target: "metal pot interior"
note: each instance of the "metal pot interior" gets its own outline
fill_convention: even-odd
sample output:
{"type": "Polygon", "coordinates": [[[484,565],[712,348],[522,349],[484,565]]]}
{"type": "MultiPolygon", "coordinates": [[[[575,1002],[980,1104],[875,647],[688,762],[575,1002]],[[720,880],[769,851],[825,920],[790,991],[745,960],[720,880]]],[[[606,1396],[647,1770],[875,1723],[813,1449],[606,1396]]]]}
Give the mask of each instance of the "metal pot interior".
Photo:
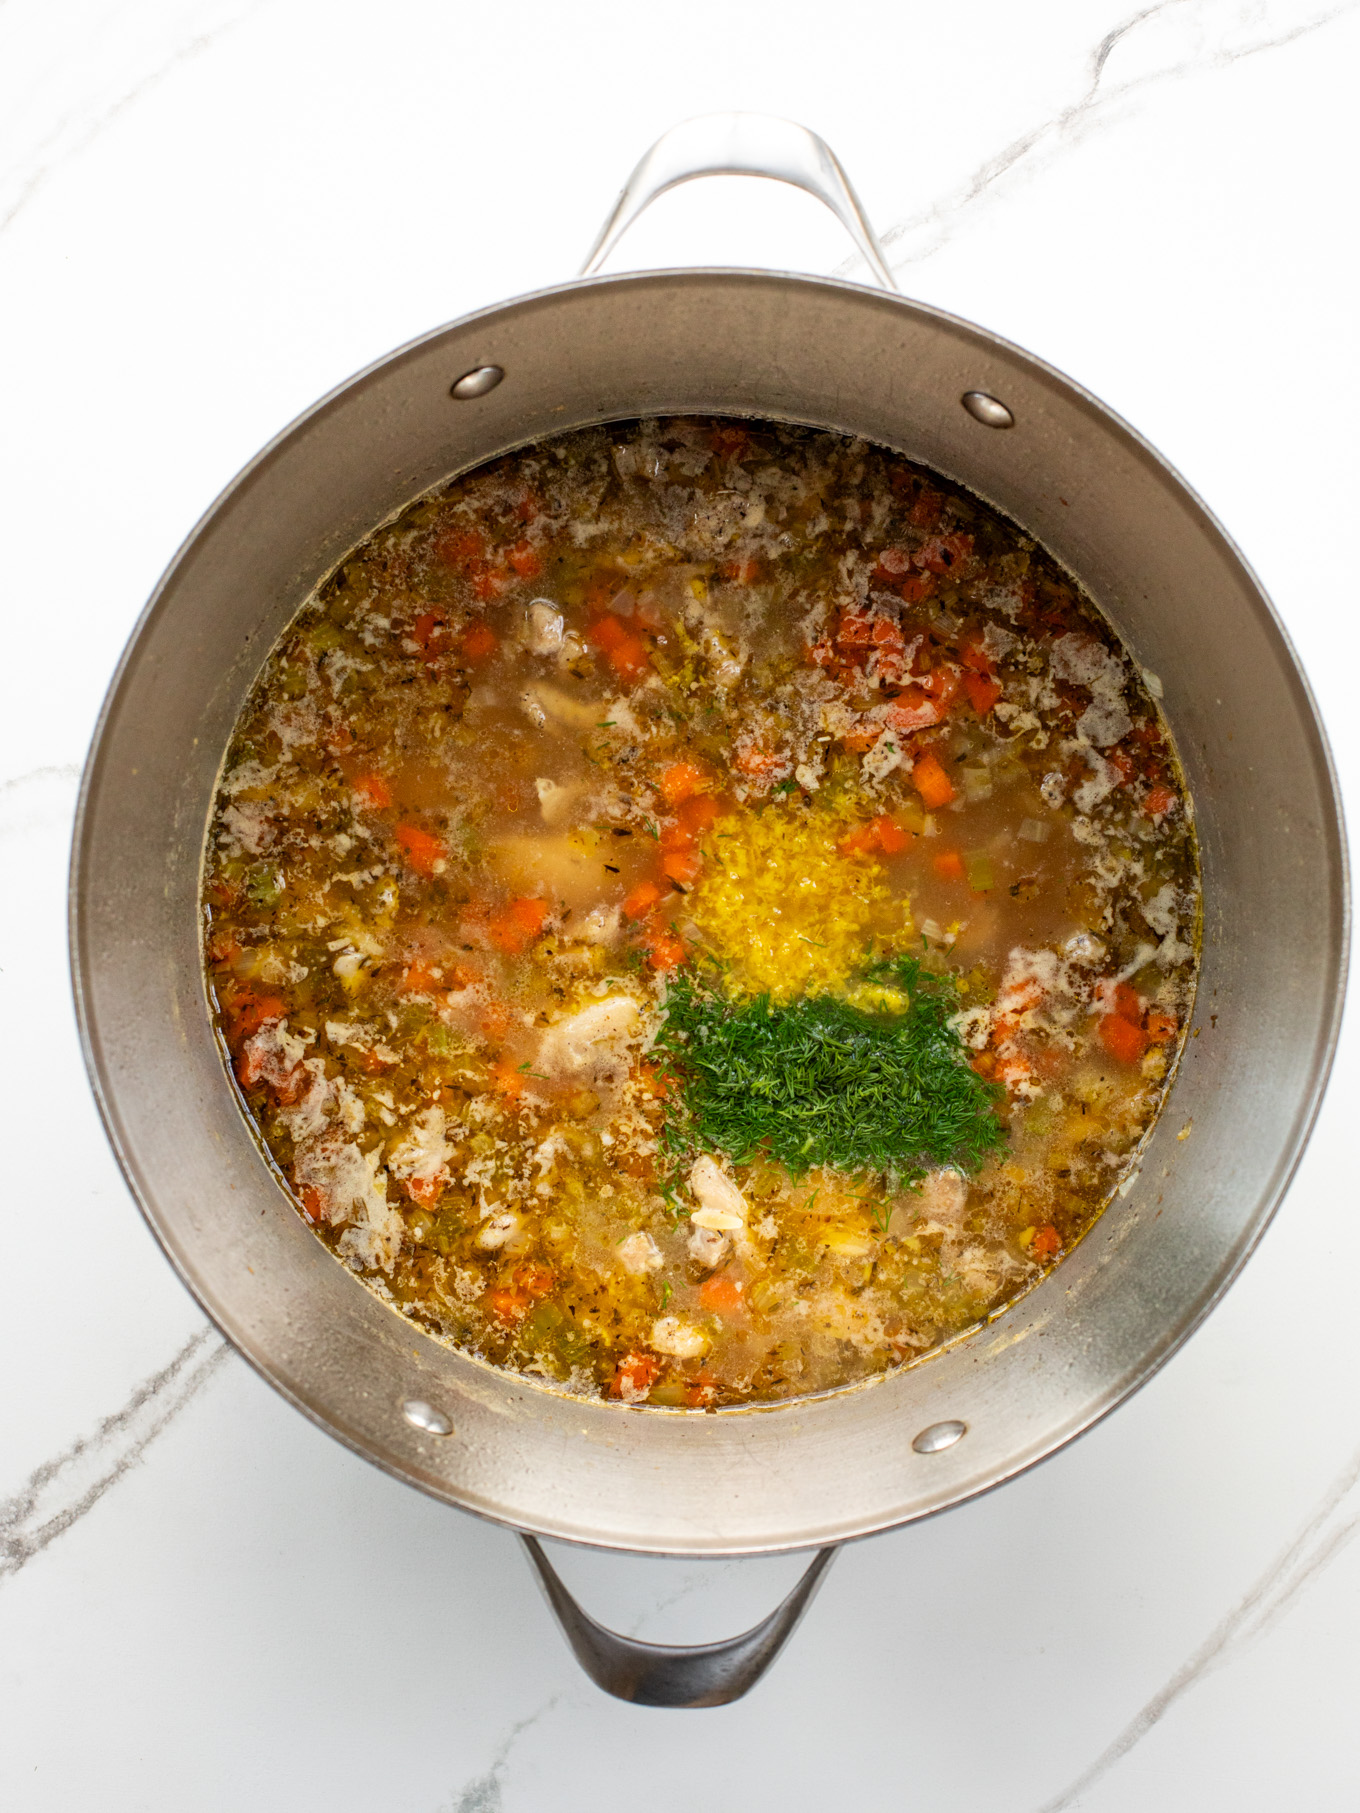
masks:
{"type": "Polygon", "coordinates": [[[1091,398],[1035,360],[979,330],[919,306],[850,285],[766,274],[698,271],[597,279],[525,298],[432,333],[336,391],[264,452],[211,510],[174,562],[131,641],[107,701],[85,778],[74,857],[72,942],[78,1009],[100,1107],[131,1186],[168,1254],[215,1322],[278,1389],[331,1433],[394,1474],[453,1504],[543,1535],[658,1553],[720,1555],[794,1548],[865,1534],[938,1511],[1002,1481],[1070,1440],[1147,1378],[1208,1311],[1257,1241],[1296,1164],[1323,1087],[1339,1016],[1346,942],[1346,882],[1339,810],[1325,743],[1302,675],[1262,592],[1214,520],[1151,450],[1091,398]],[[866,437],[934,467],[1008,513],[1064,563],[1105,610],[1138,662],[1159,676],[1197,810],[1205,886],[1204,952],[1194,1033],[1136,1182],[1052,1277],[992,1324],[910,1371],[823,1398],[715,1416],[573,1401],[444,1348],[374,1297],[310,1235],[267,1168],[225,1078],[200,979],[197,901],[203,836],[220,761],[242,702],[273,640],[315,585],[372,528],[432,484],[523,442],[604,420],[675,411],[775,417],[866,437]],[[939,1453],[914,1451],[917,1432],[947,1418],[967,1423],[966,1437],[939,1453]],[[1015,426],[989,428],[959,404],[974,389],[1005,401],[1015,426]],[[490,362],[507,375],[488,395],[456,401],[452,381],[490,362]],[[444,1437],[412,1426],[401,1406],[414,1398],[435,1406],[453,1425],[444,1437]]]}

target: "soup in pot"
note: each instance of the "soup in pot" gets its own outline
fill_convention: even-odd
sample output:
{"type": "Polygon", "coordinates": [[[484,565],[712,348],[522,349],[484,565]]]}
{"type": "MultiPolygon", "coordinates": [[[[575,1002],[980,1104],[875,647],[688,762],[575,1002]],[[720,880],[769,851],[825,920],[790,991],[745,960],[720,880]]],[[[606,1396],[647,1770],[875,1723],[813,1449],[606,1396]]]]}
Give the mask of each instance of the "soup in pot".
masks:
{"type": "Polygon", "coordinates": [[[824,432],[732,419],[617,424],[542,442],[463,476],[370,536],[302,609],[266,660],[229,747],[210,825],[204,876],[205,958],[212,1008],[246,1112],[301,1217],[368,1286],[421,1326],[474,1355],[580,1395],[695,1411],[816,1393],[914,1362],[1003,1310],[1073,1248],[1131,1172],[1164,1098],[1194,997],[1199,889],[1190,805],[1152,675],[1140,671],[1100,613],[1041,547],[975,497],[886,450],[824,432]]]}

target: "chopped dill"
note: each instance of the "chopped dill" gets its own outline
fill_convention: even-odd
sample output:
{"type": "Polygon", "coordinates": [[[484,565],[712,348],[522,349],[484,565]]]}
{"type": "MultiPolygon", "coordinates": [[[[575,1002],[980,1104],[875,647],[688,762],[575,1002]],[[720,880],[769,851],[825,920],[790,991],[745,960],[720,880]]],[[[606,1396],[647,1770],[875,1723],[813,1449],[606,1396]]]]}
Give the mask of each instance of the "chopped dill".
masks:
{"type": "Polygon", "coordinates": [[[665,1023],[655,1045],[678,1075],[682,1115],[667,1127],[666,1143],[675,1157],[697,1146],[720,1150],[739,1163],[765,1153],[798,1177],[821,1165],[847,1172],[879,1171],[898,1184],[912,1181],[932,1167],[951,1164],[970,1172],[1006,1138],[995,1108],[1002,1092],[972,1071],[960,1037],[948,1022],[958,1003],[955,984],[907,955],[871,965],[865,975],[906,992],[910,1004],[901,1012],[870,1012],[823,993],[776,1005],[767,995],[734,1003],[701,982],[680,975],[667,990],[665,1023]]]}

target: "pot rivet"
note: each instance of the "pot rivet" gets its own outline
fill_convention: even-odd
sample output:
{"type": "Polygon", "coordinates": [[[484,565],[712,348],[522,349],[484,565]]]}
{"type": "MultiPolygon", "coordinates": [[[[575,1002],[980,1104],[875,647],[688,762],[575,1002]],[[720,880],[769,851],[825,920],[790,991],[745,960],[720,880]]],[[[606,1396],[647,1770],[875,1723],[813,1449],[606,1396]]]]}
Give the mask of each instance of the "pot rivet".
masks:
{"type": "Polygon", "coordinates": [[[452,1434],[453,1425],[447,1416],[423,1399],[410,1399],[403,1402],[402,1411],[405,1419],[415,1428],[429,1434],[442,1437],[452,1434]]]}
{"type": "Polygon", "coordinates": [[[940,1452],[954,1445],[967,1433],[968,1424],[960,1420],[946,1420],[931,1425],[918,1433],[912,1444],[914,1450],[924,1455],[940,1452]]]}
{"type": "Polygon", "coordinates": [[[495,364],[475,368],[465,373],[452,384],[450,394],[455,400],[472,400],[485,396],[501,382],[504,376],[504,370],[495,364]]]}
{"type": "Polygon", "coordinates": [[[983,425],[997,429],[1006,429],[1015,425],[1014,413],[998,399],[982,391],[971,390],[964,393],[960,399],[963,406],[972,417],[983,425]]]}

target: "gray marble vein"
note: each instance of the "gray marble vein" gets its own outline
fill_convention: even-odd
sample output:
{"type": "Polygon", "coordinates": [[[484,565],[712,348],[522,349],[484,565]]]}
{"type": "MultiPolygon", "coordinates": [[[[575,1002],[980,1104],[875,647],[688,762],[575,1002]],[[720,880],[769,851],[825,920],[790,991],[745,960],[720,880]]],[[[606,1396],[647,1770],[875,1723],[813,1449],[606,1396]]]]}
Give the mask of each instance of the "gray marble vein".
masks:
{"type": "MultiPolygon", "coordinates": [[[[1280,48],[1337,21],[1357,10],[1357,1],[1299,7],[1296,0],[1269,0],[1263,5],[1247,5],[1238,0],[1156,0],[1132,13],[1103,37],[1089,54],[1085,88],[1073,101],[984,160],[951,193],[887,229],[880,237],[894,271],[926,261],[948,243],[966,218],[1000,198],[1004,180],[1012,171],[1029,179],[1073,149],[1130,97],[1195,74],[1225,69],[1249,57],[1280,48]],[[1118,78],[1120,61],[1141,49],[1151,65],[1118,78]],[[1171,40],[1160,53],[1152,38],[1159,29],[1171,40]]],[[[839,267],[837,274],[848,275],[863,263],[856,254],[839,267]]]]}
{"type": "Polygon", "coordinates": [[[81,770],[76,764],[47,764],[0,781],[0,795],[6,795],[48,779],[59,779],[65,781],[79,780],[81,770]]]}
{"type": "Polygon", "coordinates": [[[1360,1451],[1332,1482],[1301,1532],[1254,1583],[1210,1635],[1095,1760],[1072,1784],[1038,1809],[1038,1813],[1060,1813],[1079,1804],[1079,1798],[1109,1772],[1158,1724],[1173,1705],[1210,1672],[1233,1660],[1277,1624],[1360,1530],[1360,1451]]]}
{"type": "Polygon", "coordinates": [[[142,98],[160,85],[185,63],[203,54],[224,36],[261,9],[266,0],[256,0],[254,5],[238,6],[228,16],[172,46],[155,66],[137,77],[94,109],[83,104],[73,116],[60,118],[32,150],[27,168],[5,172],[10,178],[10,199],[0,212],[0,234],[4,233],[58,168],[84,152],[142,98]]]}
{"type": "Polygon", "coordinates": [[[523,1733],[545,1716],[563,1698],[559,1693],[548,1699],[533,1712],[517,1722],[510,1728],[487,1771],[462,1787],[452,1802],[448,1803],[442,1813],[502,1813],[504,1774],[510,1758],[523,1733]]]}
{"type": "Polygon", "coordinates": [[[138,1385],[122,1408],[102,1421],[92,1435],[78,1438],[61,1453],[39,1466],[16,1494],[0,1503],[0,1580],[13,1576],[82,1518],[139,1461],[154,1441],[218,1373],[231,1349],[215,1329],[205,1326],[193,1335],[167,1365],[138,1385]]]}
{"type": "Polygon", "coordinates": [[[625,1634],[634,1639],[641,1639],[644,1627],[661,1614],[682,1602],[703,1585],[707,1577],[701,1569],[685,1575],[675,1589],[648,1605],[628,1625],[625,1634]]]}
{"type": "Polygon", "coordinates": [[[0,838],[14,837],[49,824],[55,819],[70,815],[72,794],[80,776],[79,768],[71,764],[53,764],[41,766],[0,782],[0,838]]]}

